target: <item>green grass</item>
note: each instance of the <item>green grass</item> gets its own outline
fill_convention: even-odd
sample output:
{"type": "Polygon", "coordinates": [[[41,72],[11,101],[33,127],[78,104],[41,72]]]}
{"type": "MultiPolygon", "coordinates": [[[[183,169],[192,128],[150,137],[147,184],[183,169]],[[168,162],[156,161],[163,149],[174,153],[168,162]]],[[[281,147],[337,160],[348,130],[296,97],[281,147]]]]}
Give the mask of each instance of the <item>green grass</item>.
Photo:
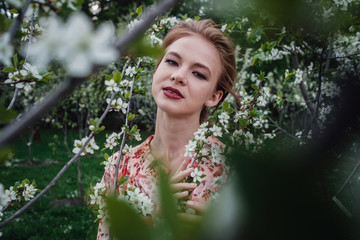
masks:
{"type": "MultiPolygon", "coordinates": [[[[65,173],[51,190],[46,193],[43,197],[27,210],[17,219],[0,230],[3,234],[3,239],[96,239],[97,228],[96,217],[92,212],[92,209],[85,204],[81,205],[59,204],[60,199],[75,200],[79,199],[79,190],[77,182],[77,163],[75,162],[65,173]]],[[[29,135],[20,136],[17,141],[13,144],[12,149],[15,155],[11,167],[4,166],[0,167],[0,181],[6,189],[13,185],[16,181],[20,181],[27,178],[31,181],[35,180],[38,188],[42,189],[46,187],[70,158],[63,143],[63,135],[61,131],[50,129],[40,129],[40,141],[34,141],[32,148],[35,165],[28,165],[29,159],[28,148],[26,144],[29,135]],[[53,135],[58,135],[58,141],[54,140],[53,135]],[[49,146],[49,143],[55,143],[55,148],[49,146]]],[[[81,158],[82,168],[82,182],[85,193],[92,183],[92,186],[101,179],[104,169],[100,164],[103,160],[103,153],[99,150],[93,155],[81,158]]],[[[96,137],[96,141],[101,150],[104,146],[106,131],[99,133],[96,137]]],[[[78,131],[69,131],[68,142],[71,150],[74,139],[78,138],[78,131]]],[[[14,210],[5,211],[4,220],[14,212],[14,210]]],[[[144,133],[143,139],[149,135],[144,133]]],[[[136,142],[131,144],[136,146],[136,142]]]]}

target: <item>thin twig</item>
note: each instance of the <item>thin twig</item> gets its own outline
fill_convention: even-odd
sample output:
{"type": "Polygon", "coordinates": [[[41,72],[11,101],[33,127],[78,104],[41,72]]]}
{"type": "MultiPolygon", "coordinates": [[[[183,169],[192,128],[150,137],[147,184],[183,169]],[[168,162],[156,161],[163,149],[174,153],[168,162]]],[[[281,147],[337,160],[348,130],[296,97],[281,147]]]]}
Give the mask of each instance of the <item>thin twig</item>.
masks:
{"type": "Polygon", "coordinates": [[[271,117],[267,116],[268,119],[273,123],[275,127],[283,132],[292,138],[300,142],[301,140],[294,136],[284,129],[279,126],[271,117]]]}
{"type": "Polygon", "coordinates": [[[13,108],[15,101],[19,92],[19,88],[15,87],[15,91],[12,99],[7,109],[8,109],[8,110],[13,108]]]}
{"type": "MultiPolygon", "coordinates": [[[[306,89],[305,85],[303,81],[302,80],[299,84],[302,94],[306,104],[312,115],[313,117],[315,113],[315,110],[309,98],[308,93],[306,89]]],[[[295,70],[299,69],[298,57],[296,51],[297,50],[295,50],[291,52],[294,68],[295,70]]]]}
{"type": "Polygon", "coordinates": [[[10,33],[9,44],[12,43],[13,40],[20,24],[28,8],[32,1],[33,0],[26,0],[26,2],[25,2],[21,12],[20,12],[18,16],[13,22],[10,29],[10,33]]]}
{"type": "MultiPolygon", "coordinates": [[[[122,155],[122,151],[124,146],[126,135],[126,134],[124,131],[122,141],[120,147],[120,151],[119,149],[117,161],[115,167],[115,171],[114,188],[114,196],[116,193],[116,188],[118,175],[118,171],[122,155]]],[[[127,116],[130,111],[130,108],[132,96],[135,80],[135,74],[133,77],[131,86],[129,99],[126,113],[125,120],[125,126],[128,126],[128,120],[127,116]]],[[[139,58],[137,65],[137,68],[139,68],[141,61],[139,58]]]]}
{"type": "Polygon", "coordinates": [[[360,161],[359,161],[354,168],[351,173],[348,177],[344,183],[338,191],[338,192],[333,196],[336,197],[340,194],[347,184],[351,179],[356,172],[360,166],[360,161]]]}

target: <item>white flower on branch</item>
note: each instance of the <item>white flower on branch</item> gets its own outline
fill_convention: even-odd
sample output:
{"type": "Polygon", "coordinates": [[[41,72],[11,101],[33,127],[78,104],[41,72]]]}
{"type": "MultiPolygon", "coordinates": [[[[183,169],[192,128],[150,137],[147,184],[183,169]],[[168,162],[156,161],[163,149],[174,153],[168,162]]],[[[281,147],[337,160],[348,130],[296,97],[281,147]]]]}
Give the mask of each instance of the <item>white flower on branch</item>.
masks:
{"type": "Polygon", "coordinates": [[[218,117],[221,124],[225,125],[230,121],[227,121],[231,118],[230,117],[226,112],[222,112],[219,116],[220,117],[218,117]]]}
{"type": "Polygon", "coordinates": [[[0,62],[1,62],[5,65],[11,65],[11,59],[13,55],[13,47],[10,43],[10,37],[9,33],[5,33],[1,35],[0,36],[0,62]]]}
{"type": "Polygon", "coordinates": [[[184,156],[187,156],[192,157],[196,149],[196,145],[197,145],[196,141],[189,140],[189,145],[188,143],[185,147],[185,152],[184,156]]]}
{"type": "MultiPolygon", "coordinates": [[[[83,151],[80,155],[83,156],[87,153],[94,154],[94,150],[98,150],[99,148],[100,147],[96,144],[94,139],[92,138],[83,151]]],[[[87,139],[87,137],[84,138],[80,140],[75,140],[74,143],[74,149],[71,151],[76,154],[77,154],[85,143],[85,142],[87,139]]]]}
{"type": "Polygon", "coordinates": [[[22,194],[25,200],[26,201],[30,201],[33,197],[34,199],[34,195],[38,189],[37,189],[31,184],[30,186],[27,182],[24,186],[24,190],[23,190],[22,194]]]}
{"type": "Polygon", "coordinates": [[[111,150],[119,144],[117,140],[120,138],[119,134],[118,134],[114,132],[112,134],[108,136],[106,140],[105,147],[111,150]]]}
{"type": "Polygon", "coordinates": [[[213,134],[215,136],[222,137],[222,128],[215,125],[209,129],[213,134]]]}
{"type": "Polygon", "coordinates": [[[107,86],[106,90],[109,92],[119,92],[120,88],[119,88],[117,83],[112,79],[110,80],[105,80],[105,85],[107,86]]]}
{"type": "Polygon", "coordinates": [[[297,84],[301,83],[303,79],[303,71],[299,69],[297,69],[295,75],[295,79],[294,83],[297,84]]]}
{"type": "Polygon", "coordinates": [[[324,83],[323,81],[322,90],[324,95],[328,97],[333,98],[339,95],[340,95],[340,87],[339,87],[333,82],[325,81],[324,83]]]}
{"type": "Polygon", "coordinates": [[[105,23],[99,26],[97,30],[93,32],[93,25],[89,18],[85,15],[80,13],[74,13],[69,19],[66,25],[64,24],[57,18],[52,17],[41,21],[45,25],[44,30],[45,36],[40,40],[32,45],[28,53],[33,56],[39,65],[45,65],[52,59],[57,59],[63,62],[67,71],[72,75],[76,77],[82,77],[86,76],[91,72],[93,64],[106,64],[114,60],[119,56],[116,50],[111,44],[114,37],[114,27],[109,23],[105,23]]]}
{"type": "MultiPolygon", "coordinates": [[[[128,103],[124,102],[123,101],[121,98],[119,98],[116,100],[114,99],[111,103],[111,107],[112,109],[110,110],[118,111],[122,111],[124,115],[125,113],[126,115],[127,106],[128,108],[128,103]]],[[[109,98],[105,101],[108,103],[110,103],[110,99],[109,98]]]]}
{"type": "Polygon", "coordinates": [[[193,172],[189,175],[193,178],[193,182],[197,182],[201,183],[202,181],[202,176],[204,173],[197,168],[195,168],[193,172]]]}
{"type": "Polygon", "coordinates": [[[132,67],[129,66],[125,71],[125,75],[130,77],[134,77],[132,76],[136,75],[137,72],[135,67],[136,66],[132,67]]]}
{"type": "Polygon", "coordinates": [[[8,190],[5,190],[5,198],[7,199],[4,199],[8,202],[10,202],[16,200],[16,191],[15,193],[14,189],[12,185],[8,190]]]}
{"type": "Polygon", "coordinates": [[[212,161],[218,164],[219,164],[223,163],[224,159],[224,155],[223,157],[222,152],[219,146],[212,145],[211,147],[212,161]]]}

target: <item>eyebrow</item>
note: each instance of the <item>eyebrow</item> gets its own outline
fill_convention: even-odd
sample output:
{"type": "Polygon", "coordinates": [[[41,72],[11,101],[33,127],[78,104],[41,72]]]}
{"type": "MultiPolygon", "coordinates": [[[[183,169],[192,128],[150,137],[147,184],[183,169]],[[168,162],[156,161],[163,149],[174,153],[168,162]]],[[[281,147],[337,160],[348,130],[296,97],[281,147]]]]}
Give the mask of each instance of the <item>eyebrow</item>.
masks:
{"type": "MultiPolygon", "coordinates": [[[[195,63],[194,65],[195,67],[199,67],[204,69],[209,72],[210,76],[211,75],[211,71],[210,70],[207,66],[200,63],[195,63]]],[[[180,59],[181,59],[181,57],[177,52],[171,51],[166,54],[168,55],[172,55],[180,59]]]]}

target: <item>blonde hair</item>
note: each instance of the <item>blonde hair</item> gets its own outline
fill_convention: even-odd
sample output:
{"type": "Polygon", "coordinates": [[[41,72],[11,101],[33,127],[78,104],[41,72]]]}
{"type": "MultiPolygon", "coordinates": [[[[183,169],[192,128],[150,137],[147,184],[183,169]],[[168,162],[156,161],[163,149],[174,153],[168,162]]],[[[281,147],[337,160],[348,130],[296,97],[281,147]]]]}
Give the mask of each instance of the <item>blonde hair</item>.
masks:
{"type": "MultiPolygon", "coordinates": [[[[236,64],[235,59],[235,55],[234,50],[232,44],[228,38],[222,33],[214,22],[209,19],[204,20],[194,21],[184,21],[180,22],[171,29],[166,36],[163,42],[162,47],[165,49],[177,40],[183,37],[195,34],[198,34],[208,41],[213,44],[219,53],[220,57],[221,65],[221,73],[217,85],[216,90],[223,90],[223,95],[216,107],[215,110],[220,106],[229,93],[234,96],[236,102],[239,104],[240,99],[233,89],[234,84],[237,77],[236,64]]],[[[208,110],[206,106],[202,110],[200,117],[200,123],[204,122],[208,115],[208,110]]],[[[162,60],[162,59],[161,57],[157,62],[155,71],[162,60]]]]}

